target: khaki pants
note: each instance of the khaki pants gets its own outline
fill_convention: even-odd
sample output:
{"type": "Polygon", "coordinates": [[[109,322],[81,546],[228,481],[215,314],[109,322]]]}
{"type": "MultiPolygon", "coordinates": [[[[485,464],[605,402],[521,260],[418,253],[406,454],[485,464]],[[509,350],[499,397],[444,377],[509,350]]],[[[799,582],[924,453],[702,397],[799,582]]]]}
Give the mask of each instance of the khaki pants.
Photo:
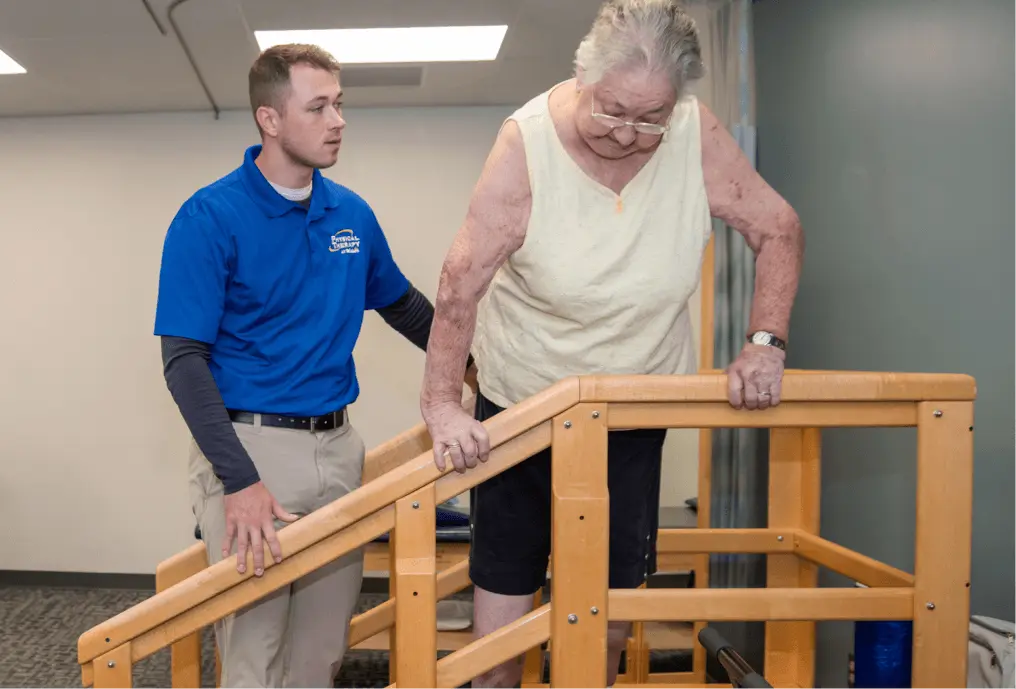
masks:
{"type": "MultiPolygon", "coordinates": [[[[359,549],[300,579],[215,624],[215,630],[222,666],[222,687],[331,687],[345,653],[349,623],[356,604],[362,580],[363,554],[359,549]]],[[[301,431],[234,423],[238,437],[252,459],[265,486],[286,510],[301,517],[360,487],[365,450],[362,439],[347,419],[341,428],[325,432],[301,431]]],[[[220,561],[225,524],[223,484],[215,477],[210,464],[193,442],[190,454],[190,497],[211,564],[220,561]]],[[[265,543],[265,562],[273,558],[265,543]]],[[[277,531],[286,524],[276,520],[277,531]]],[[[235,560],[236,541],[231,549],[235,560]]]]}

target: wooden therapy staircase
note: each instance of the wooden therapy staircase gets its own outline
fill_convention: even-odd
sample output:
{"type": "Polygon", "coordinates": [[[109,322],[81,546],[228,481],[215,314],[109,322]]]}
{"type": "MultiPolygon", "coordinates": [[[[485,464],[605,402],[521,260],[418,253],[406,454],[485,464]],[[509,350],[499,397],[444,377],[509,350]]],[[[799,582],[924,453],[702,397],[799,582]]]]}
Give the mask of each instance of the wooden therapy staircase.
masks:
{"type": "MultiPolygon", "coordinates": [[[[279,565],[266,559],[264,576],[238,573],[231,558],[208,568],[200,542],[159,566],[159,593],[81,635],[78,650],[84,686],[130,687],[133,664],[168,646],[173,646],[173,686],[198,686],[199,630],[348,552],[392,532],[392,598],[352,620],[350,647],[390,629],[392,682],[415,687],[457,687],[494,666],[549,643],[551,686],[604,687],[607,621],[766,621],[764,677],[774,686],[814,686],[815,620],[913,620],[913,687],[965,686],[971,533],[974,380],[963,375],[787,371],[781,406],[763,411],[733,410],[726,401],[726,376],[718,372],[689,376],[595,376],[567,379],[486,422],[493,449],[489,461],[464,474],[435,469],[426,428],[418,425],[368,454],[363,487],[280,531],[279,538],[285,557],[279,565]],[[664,589],[608,590],[608,512],[606,440],[608,428],[680,428],[757,427],[770,429],[769,528],[660,530],[659,553],[706,557],[708,553],[767,553],[767,588],[759,589],[664,589]],[[437,661],[436,602],[470,585],[465,561],[438,571],[435,547],[436,506],[547,447],[553,448],[553,501],[551,603],[437,661]],[[916,427],[918,436],[915,571],[909,574],[819,537],[820,439],[821,427],[916,427]],[[816,588],[819,565],[839,572],[868,588],[816,588]]],[[[703,686],[703,670],[666,677],[666,683],[703,686]]],[[[643,670],[618,681],[662,686],[643,670]]]]}

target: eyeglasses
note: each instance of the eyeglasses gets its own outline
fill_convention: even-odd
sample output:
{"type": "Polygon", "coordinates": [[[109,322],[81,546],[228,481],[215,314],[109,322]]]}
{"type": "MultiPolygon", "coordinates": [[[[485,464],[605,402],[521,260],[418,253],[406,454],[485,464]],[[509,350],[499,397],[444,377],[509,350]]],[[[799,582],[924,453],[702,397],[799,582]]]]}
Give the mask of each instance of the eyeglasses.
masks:
{"type": "Polygon", "coordinates": [[[663,124],[640,122],[630,122],[617,117],[596,112],[595,109],[595,100],[591,98],[591,116],[612,130],[624,126],[631,126],[639,133],[658,136],[667,132],[669,128],[669,124],[663,124]]]}

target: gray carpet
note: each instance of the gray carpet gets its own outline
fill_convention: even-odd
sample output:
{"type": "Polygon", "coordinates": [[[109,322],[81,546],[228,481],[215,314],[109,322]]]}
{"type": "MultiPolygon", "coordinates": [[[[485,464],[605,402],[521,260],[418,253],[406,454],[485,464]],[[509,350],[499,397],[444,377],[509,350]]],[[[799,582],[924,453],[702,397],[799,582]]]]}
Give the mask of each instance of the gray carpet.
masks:
{"type": "MultiPolygon", "coordinates": [[[[76,655],[78,637],[85,631],[151,596],[152,591],[11,586],[0,586],[0,687],[81,687],[81,674],[76,655]]],[[[378,651],[350,651],[345,657],[336,685],[343,687],[384,687],[389,683],[387,653],[378,651]]],[[[134,687],[171,687],[169,650],[165,649],[134,665],[133,677],[134,687]]],[[[202,686],[214,687],[214,661],[213,636],[207,629],[203,639],[203,655],[202,686]]],[[[387,596],[380,594],[363,594],[360,601],[360,610],[366,610],[382,602],[387,596]]]]}

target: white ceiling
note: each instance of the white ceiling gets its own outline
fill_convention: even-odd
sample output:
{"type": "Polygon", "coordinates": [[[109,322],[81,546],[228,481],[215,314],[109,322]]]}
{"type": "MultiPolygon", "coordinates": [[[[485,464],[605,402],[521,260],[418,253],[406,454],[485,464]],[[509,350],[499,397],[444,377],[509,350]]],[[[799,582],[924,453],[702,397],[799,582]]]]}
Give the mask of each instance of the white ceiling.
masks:
{"type": "MultiPolygon", "coordinates": [[[[520,104],[558,80],[570,77],[572,53],[591,23],[601,0],[185,0],[173,12],[174,21],[185,40],[217,106],[222,110],[247,109],[247,70],[259,51],[252,31],[266,29],[352,28],[433,25],[505,24],[509,27],[497,61],[478,63],[448,63],[387,67],[350,66],[343,68],[347,106],[471,105],[520,104]],[[422,67],[422,80],[415,86],[355,86],[365,80],[412,77],[422,67]]],[[[154,15],[167,33],[162,34],[142,0],[0,0],[0,48],[27,69],[27,75],[0,75],[0,116],[207,110],[213,109],[166,15],[172,0],[148,0],[154,15]]]]}

